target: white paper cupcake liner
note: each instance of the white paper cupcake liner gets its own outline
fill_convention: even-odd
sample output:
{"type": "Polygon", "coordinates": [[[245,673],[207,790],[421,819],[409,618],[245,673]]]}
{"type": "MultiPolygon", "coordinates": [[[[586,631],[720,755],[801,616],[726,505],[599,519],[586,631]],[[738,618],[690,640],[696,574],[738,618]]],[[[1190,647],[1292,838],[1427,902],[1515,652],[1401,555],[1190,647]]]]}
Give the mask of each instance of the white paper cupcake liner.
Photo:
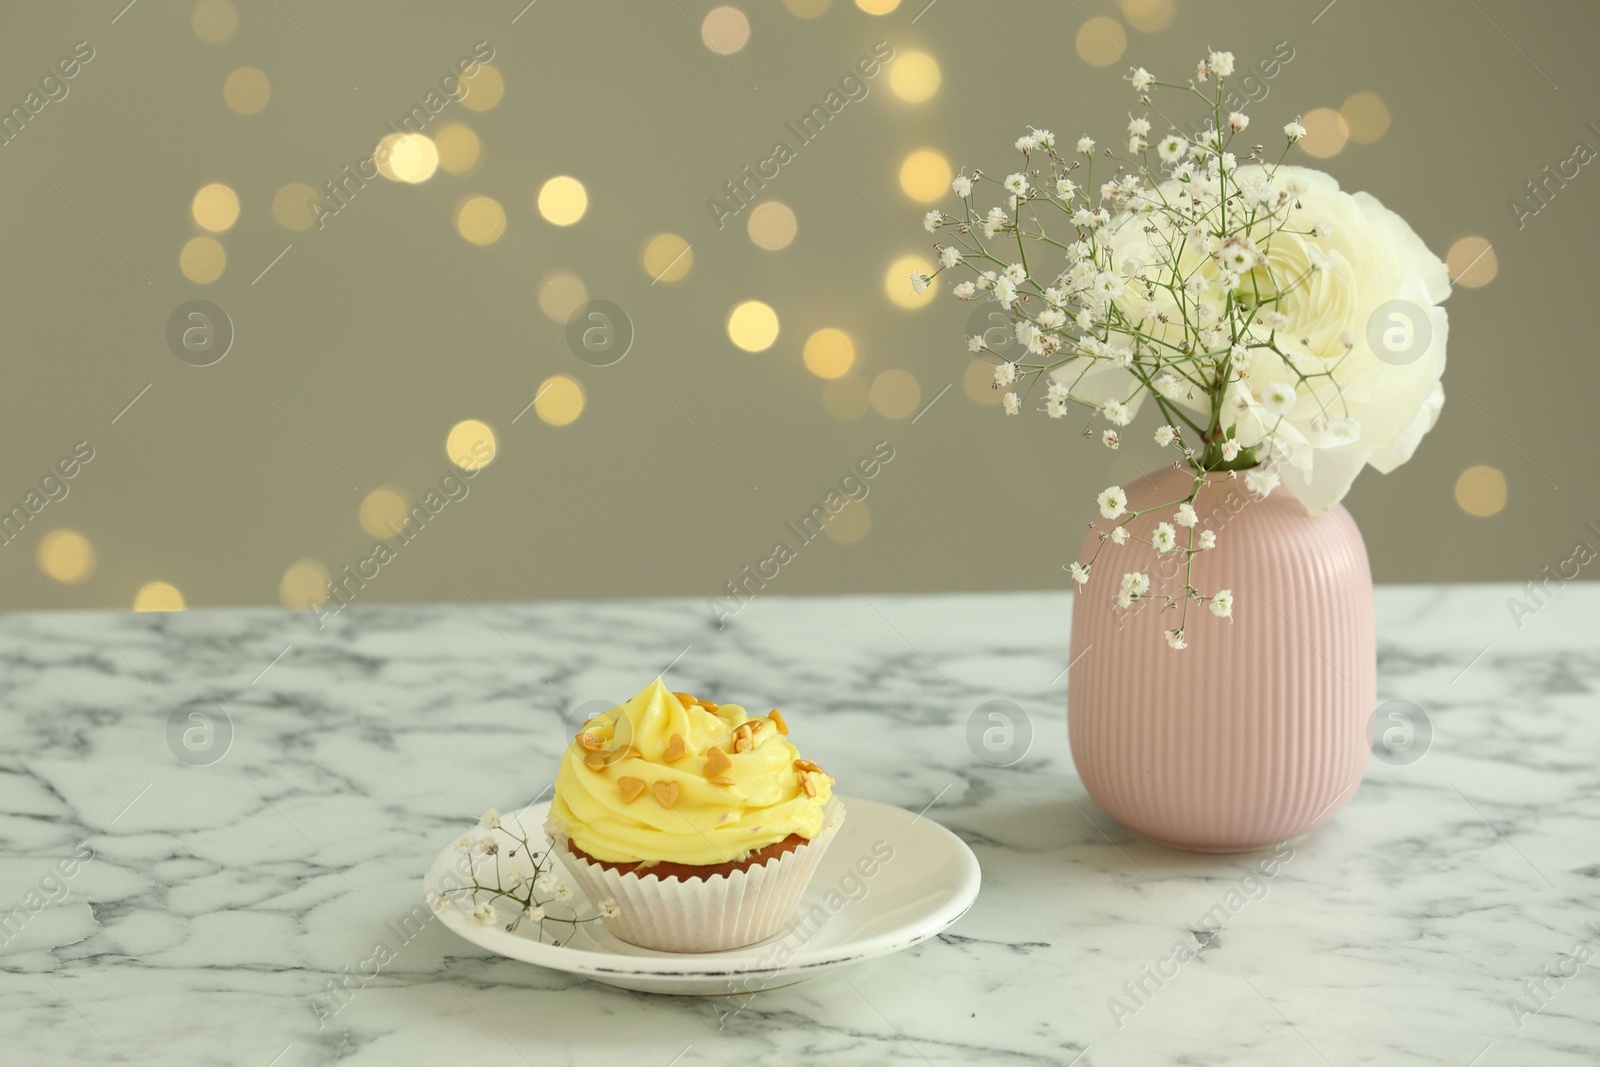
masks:
{"type": "Polygon", "coordinates": [[[844,807],[835,797],[823,811],[823,828],[814,839],[763,865],[705,879],[660,879],[656,875],[614,871],[571,855],[567,837],[553,823],[546,826],[553,852],[594,907],[607,899],[614,902],[620,914],[603,920],[610,934],[639,947],[672,952],[714,952],[753,944],[783,932],[794,917],[800,898],[843,819],[844,807]]]}

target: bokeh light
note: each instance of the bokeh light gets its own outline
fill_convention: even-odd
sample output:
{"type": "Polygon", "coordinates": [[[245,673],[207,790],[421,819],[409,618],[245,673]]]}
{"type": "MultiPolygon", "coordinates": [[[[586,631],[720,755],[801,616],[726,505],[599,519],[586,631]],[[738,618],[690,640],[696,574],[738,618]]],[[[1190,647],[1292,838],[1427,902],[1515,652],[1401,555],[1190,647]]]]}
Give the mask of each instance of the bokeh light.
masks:
{"type": "Polygon", "coordinates": [[[563,373],[546,379],[540,386],[534,404],[535,412],[540,419],[551,426],[562,427],[575,422],[583,412],[586,402],[585,393],[580,381],[563,373]]]}
{"type": "Polygon", "coordinates": [[[840,378],[851,370],[856,360],[855,346],[851,337],[843,331],[833,328],[824,328],[812,333],[804,345],[803,358],[806,367],[812,374],[824,379],[840,378]]]}
{"type": "Polygon", "coordinates": [[[272,210],[275,221],[281,226],[292,231],[301,231],[311,228],[316,222],[321,198],[317,191],[305,183],[291,183],[279,189],[274,197],[272,210]]]}
{"type": "Polygon", "coordinates": [[[1488,517],[1497,514],[1504,509],[1507,499],[1507,484],[1504,474],[1497,468],[1485,465],[1477,465],[1465,469],[1458,478],[1454,490],[1457,503],[1468,514],[1479,517],[1488,517]]]}
{"type": "Polygon", "coordinates": [[[1120,21],[1107,15],[1088,19],[1079,29],[1076,38],[1076,49],[1081,58],[1092,65],[1103,67],[1112,65],[1122,59],[1127,43],[1126,33],[1120,21]]]}
{"type": "Polygon", "coordinates": [[[921,398],[920,387],[915,377],[903,369],[894,368],[881,372],[872,383],[870,397],[873,409],[884,417],[892,419],[904,419],[915,413],[921,398]]]}
{"type": "Polygon", "coordinates": [[[317,560],[308,558],[296,561],[288,567],[280,581],[279,590],[279,600],[285,607],[305,610],[321,605],[326,601],[328,594],[327,587],[331,577],[326,567],[317,560]]]}
{"type": "Polygon", "coordinates": [[[735,345],[748,352],[761,352],[772,346],[779,334],[779,320],[773,308],[759,300],[749,300],[739,304],[731,311],[726,324],[727,333],[735,345]]]}
{"type": "Polygon", "coordinates": [[[224,87],[224,97],[228,107],[241,115],[252,115],[258,113],[266,107],[271,95],[270,82],[265,73],[255,67],[240,67],[228,75],[224,87]]]}
{"type": "Polygon", "coordinates": [[[1382,98],[1376,92],[1360,91],[1348,97],[1339,111],[1345,121],[1351,141],[1361,144],[1374,143],[1383,137],[1391,123],[1390,111],[1382,98]]]}
{"type": "Polygon", "coordinates": [[[387,540],[396,537],[404,526],[410,513],[413,501],[409,494],[403,487],[396,485],[386,485],[371,491],[363,499],[358,510],[358,521],[361,528],[367,535],[382,540],[387,540]]]}
{"type": "Polygon", "coordinates": [[[929,275],[933,269],[928,260],[916,255],[906,255],[895,260],[889,267],[884,278],[885,292],[891,302],[903,308],[914,309],[922,308],[932,302],[938,290],[938,279],[931,279],[923,293],[919,294],[914,291],[909,276],[914,273],[929,275]]]}
{"type": "Polygon", "coordinates": [[[191,204],[192,217],[199,226],[211,232],[223,232],[231,228],[237,221],[240,211],[240,204],[236,192],[224,183],[210,183],[200,188],[196,193],[191,204]]]}
{"type": "Polygon", "coordinates": [[[134,598],[133,609],[136,613],[151,612],[180,612],[186,610],[186,603],[183,594],[176,586],[164,581],[152,581],[141,586],[134,598]]]}
{"type": "Polygon", "coordinates": [[[477,134],[471,127],[458,123],[451,123],[443,126],[437,131],[434,140],[440,166],[448,173],[458,176],[470,176],[478,170],[483,160],[481,141],[477,134]]]}
{"type": "Polygon", "coordinates": [[[1175,16],[1175,6],[1173,0],[1118,0],[1124,19],[1135,29],[1147,33],[1157,32],[1165,28],[1175,16]]]}
{"type": "Polygon", "coordinates": [[[488,466],[495,457],[497,446],[495,432],[485,423],[476,419],[468,419],[459,422],[452,427],[447,436],[445,449],[450,462],[464,471],[476,471],[488,466]]]}
{"type": "Polygon", "coordinates": [[[980,358],[975,358],[969,364],[963,376],[963,389],[972,400],[983,405],[999,405],[1002,401],[1002,391],[994,387],[994,364],[980,358]]]}
{"type": "Polygon", "coordinates": [[[871,529],[872,521],[871,512],[865,500],[850,499],[841,510],[826,522],[824,530],[831,539],[842,544],[853,544],[863,539],[871,529]]]}
{"type": "Polygon", "coordinates": [[[828,381],[823,390],[823,405],[828,414],[839,421],[854,421],[862,417],[870,408],[870,391],[864,380],[856,375],[852,374],[828,381]]]}
{"type": "Polygon", "coordinates": [[[693,252],[688,242],[681,236],[666,231],[652,237],[641,250],[641,264],[646,274],[655,281],[666,283],[676,282],[689,274],[694,262],[693,252]]]}
{"type": "Polygon", "coordinates": [[[787,204],[777,201],[766,201],[752,208],[747,219],[747,231],[751,240],[759,247],[768,250],[780,250],[792,243],[797,231],[797,220],[793,211],[787,204]]]}
{"type": "Polygon", "coordinates": [[[740,9],[730,6],[719,6],[706,13],[701,25],[702,40],[711,51],[723,55],[731,55],[744,48],[750,37],[751,29],[749,20],[740,9]]]}
{"type": "Polygon", "coordinates": [[[185,278],[198,284],[209,284],[221,276],[226,266],[226,254],[221,244],[213,238],[202,236],[187,241],[181,250],[179,262],[180,269],[185,278]]]}
{"type": "Polygon", "coordinates": [[[890,86],[895,95],[905,101],[912,103],[924,102],[934,96],[940,87],[942,75],[939,65],[931,55],[918,51],[909,51],[898,56],[890,68],[890,86]]]}
{"type": "Polygon", "coordinates": [[[506,224],[506,212],[498,201],[486,195],[475,195],[460,203],[457,207],[454,220],[457,231],[465,240],[476,245],[485,246],[495,243],[504,235],[506,224]]]}
{"type": "Polygon", "coordinates": [[[855,0],[857,8],[869,14],[876,15],[885,15],[899,8],[900,0],[855,0]]]}
{"type": "Polygon", "coordinates": [[[831,5],[831,0],[783,0],[785,8],[792,14],[803,19],[815,19],[825,13],[831,5]]]}
{"type": "Polygon", "coordinates": [[[949,162],[941,153],[930,149],[922,149],[912,153],[903,161],[899,174],[900,186],[907,196],[920,203],[931,203],[948,196],[952,178],[952,174],[949,162]]]}
{"type": "Polygon", "coordinates": [[[1446,256],[1446,266],[1454,283],[1470,288],[1485,286],[1496,277],[1498,272],[1497,256],[1490,242],[1485,237],[1470,235],[1459,239],[1453,243],[1446,256]]]}
{"type": "Polygon", "coordinates": [[[80,584],[92,575],[97,565],[96,553],[91,543],[84,535],[70,528],[61,528],[50,531],[41,539],[36,550],[36,562],[42,573],[52,580],[71,585],[80,584]]]}
{"type": "Polygon", "coordinates": [[[569,226],[579,221],[585,213],[588,205],[586,187],[577,179],[563,174],[545,181],[538,196],[538,211],[545,220],[557,226],[569,226]]]}
{"type": "Polygon", "coordinates": [[[478,112],[486,112],[494,108],[500,101],[504,92],[504,79],[497,69],[487,64],[479,63],[475,73],[469,78],[461,79],[457,93],[457,99],[470,110],[478,112]]]}
{"type": "Polygon", "coordinates": [[[1305,136],[1298,142],[1298,146],[1308,154],[1317,158],[1331,158],[1344,149],[1349,138],[1349,127],[1341,113],[1329,108],[1318,108],[1304,115],[1300,121],[1307,131],[1305,136]]]}
{"type": "Polygon", "coordinates": [[[230,0],[199,0],[192,11],[191,22],[193,30],[202,41],[211,44],[223,44],[232,38],[238,27],[238,14],[230,0]]]}
{"type": "Polygon", "coordinates": [[[538,302],[542,313],[553,322],[564,325],[571,319],[572,315],[588,301],[588,291],[581,277],[569,271],[553,271],[546,276],[539,289],[538,302]]]}
{"type": "Polygon", "coordinates": [[[393,181],[418,184],[432,177],[439,164],[439,153],[432,139],[421,133],[400,133],[388,135],[380,141],[373,160],[380,174],[393,181]]]}

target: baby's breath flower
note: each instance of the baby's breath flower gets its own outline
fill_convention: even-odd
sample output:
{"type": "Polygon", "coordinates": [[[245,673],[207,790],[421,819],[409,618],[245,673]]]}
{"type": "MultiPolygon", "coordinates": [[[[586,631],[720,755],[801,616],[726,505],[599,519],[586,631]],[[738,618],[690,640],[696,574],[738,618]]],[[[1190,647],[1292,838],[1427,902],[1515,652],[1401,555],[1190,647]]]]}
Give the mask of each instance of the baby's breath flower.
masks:
{"type": "Polygon", "coordinates": [[[1084,584],[1088,581],[1090,573],[1090,568],[1077,562],[1073,562],[1070,566],[1070,571],[1073,581],[1080,586],[1084,584]]]}
{"type": "Polygon", "coordinates": [[[1299,141],[1306,136],[1307,130],[1298,119],[1296,119],[1286,124],[1283,129],[1286,136],[1291,143],[1299,141]]]}
{"type": "Polygon", "coordinates": [[[1120,438],[1116,430],[1107,429],[1103,431],[1101,436],[1103,445],[1108,448],[1115,449],[1119,447],[1120,443],[1120,438]]]}
{"type": "Polygon", "coordinates": [[[1017,393],[1013,392],[1006,392],[1002,398],[1002,402],[1006,415],[1016,415],[1020,413],[1020,399],[1017,393]]]}
{"type": "Polygon", "coordinates": [[[1027,276],[1026,268],[1020,263],[1014,263],[1007,266],[1004,271],[1005,277],[1014,285],[1021,285],[1026,280],[1027,276]]]}
{"type": "Polygon", "coordinates": [[[486,829],[494,829],[500,827],[500,814],[495,808],[489,808],[484,812],[479,821],[479,826],[486,829]]]}
{"type": "Polygon", "coordinates": [[[964,174],[960,174],[955,177],[952,182],[952,191],[960,198],[965,199],[971,196],[973,187],[972,180],[964,174]]]}
{"type": "Polygon", "coordinates": [[[1092,154],[1095,144],[1094,140],[1086,135],[1077,140],[1076,151],[1081,154],[1088,156],[1092,154]]]}
{"type": "Polygon", "coordinates": [[[473,908],[468,914],[474,923],[481,925],[489,925],[495,921],[495,911],[491,904],[484,903],[473,908]]]}
{"type": "Polygon", "coordinates": [[[941,266],[947,269],[953,268],[961,261],[962,257],[959,249],[953,246],[945,246],[939,253],[941,266]]]}
{"type": "Polygon", "coordinates": [[[1219,77],[1229,77],[1234,73],[1235,58],[1232,52],[1224,51],[1211,51],[1208,57],[1208,62],[1212,71],[1219,77]]]}
{"type": "Polygon", "coordinates": [[[977,290],[975,284],[970,280],[966,280],[957,284],[954,288],[953,292],[956,297],[963,300],[970,300],[974,298],[977,290]]]}
{"type": "Polygon", "coordinates": [[[541,921],[547,916],[542,906],[530,904],[525,907],[525,915],[528,920],[534,922],[541,921]]]}
{"type": "Polygon", "coordinates": [[[984,347],[984,339],[982,335],[970,335],[967,340],[967,347],[969,352],[974,353],[982,351],[984,347]]]}
{"type": "Polygon", "coordinates": [[[1097,503],[1101,514],[1105,519],[1115,520],[1126,512],[1127,497],[1125,491],[1119,486],[1114,485],[1107,488],[1098,496],[1097,503]]]}
{"type": "Polygon", "coordinates": [[[569,901],[572,896],[572,890],[566,884],[562,883],[557,885],[554,892],[557,900],[562,902],[569,901]]]}
{"type": "Polygon", "coordinates": [[[1155,83],[1155,78],[1149,71],[1142,67],[1138,67],[1133,69],[1128,77],[1131,84],[1136,91],[1143,92],[1150,88],[1155,83]]]}
{"type": "Polygon", "coordinates": [[[1164,425],[1157,428],[1154,435],[1154,439],[1158,446],[1165,447],[1171,444],[1178,436],[1175,428],[1169,425],[1164,425]]]}
{"type": "Polygon", "coordinates": [[[1003,186],[1014,195],[1020,196],[1025,195],[1027,188],[1027,182],[1025,174],[1019,172],[1009,175],[1004,179],[1003,186]]]}
{"type": "Polygon", "coordinates": [[[1221,453],[1225,461],[1230,462],[1237,458],[1240,450],[1240,442],[1236,439],[1231,439],[1223,443],[1221,453]]]}
{"type": "Polygon", "coordinates": [[[1216,533],[1208,529],[1200,532],[1198,542],[1198,548],[1201,550],[1210,550],[1214,548],[1216,544],[1216,533]]]}
{"type": "Polygon", "coordinates": [[[1231,131],[1235,133],[1241,132],[1248,127],[1250,119],[1246,114],[1236,111],[1229,114],[1228,119],[1228,124],[1231,131]]]}
{"type": "Polygon", "coordinates": [[[926,291],[930,280],[928,276],[923,274],[913,272],[909,277],[913,292],[920,295],[926,291]]]}
{"type": "Polygon", "coordinates": [[[1149,120],[1145,117],[1132,117],[1128,125],[1128,132],[1132,135],[1142,137],[1149,134],[1151,127],[1149,120]]]}
{"type": "Polygon", "coordinates": [[[1108,401],[1100,407],[1102,416],[1115,425],[1122,426],[1128,425],[1131,420],[1131,413],[1128,405],[1120,401],[1114,399],[1108,401]]]}
{"type": "Polygon", "coordinates": [[[1212,614],[1220,618],[1226,618],[1231,617],[1233,604],[1233,595],[1230,589],[1223,589],[1217,591],[1210,599],[1208,607],[1212,614]]]}
{"type": "Polygon", "coordinates": [[[998,387],[1004,387],[1009,386],[1017,380],[1017,368],[1014,362],[1004,362],[995,366],[993,373],[994,384],[998,387]]]}
{"type": "Polygon", "coordinates": [[[1181,650],[1187,647],[1184,632],[1181,628],[1164,630],[1164,636],[1170,648],[1176,650],[1181,650]]]}
{"type": "Polygon", "coordinates": [[[535,888],[542,892],[548,893],[553,891],[559,883],[559,880],[553,872],[547,871],[540,874],[535,880],[535,888]]]}
{"type": "Polygon", "coordinates": [[[1166,553],[1172,551],[1176,546],[1176,534],[1173,526],[1165,522],[1158,522],[1152,532],[1151,539],[1152,547],[1159,553],[1166,553]]]}
{"type": "Polygon", "coordinates": [[[614,918],[620,915],[620,910],[613,899],[608,898],[599,902],[597,909],[599,915],[603,918],[614,918]]]}
{"type": "Polygon", "coordinates": [[[1182,157],[1187,148],[1187,141],[1178,134],[1170,133],[1160,140],[1157,145],[1157,155],[1164,162],[1170,164],[1178,162],[1182,157]]]}
{"type": "Polygon", "coordinates": [[[1292,385],[1285,382],[1272,382],[1267,385],[1263,392],[1261,400],[1262,406],[1272,415],[1281,417],[1287,414],[1293,408],[1297,398],[1296,390],[1292,385]]]}
{"type": "Polygon", "coordinates": [[[1184,502],[1178,507],[1174,516],[1174,521],[1177,525],[1189,528],[1196,526],[1198,517],[1193,504],[1189,502],[1184,502]]]}
{"type": "Polygon", "coordinates": [[[937,209],[928,211],[924,216],[923,225],[925,230],[930,233],[934,232],[942,225],[943,213],[937,209]]]}
{"type": "Polygon", "coordinates": [[[1057,180],[1056,185],[1056,194],[1061,200],[1066,200],[1072,197],[1076,192],[1078,187],[1070,179],[1062,178],[1057,180]]]}

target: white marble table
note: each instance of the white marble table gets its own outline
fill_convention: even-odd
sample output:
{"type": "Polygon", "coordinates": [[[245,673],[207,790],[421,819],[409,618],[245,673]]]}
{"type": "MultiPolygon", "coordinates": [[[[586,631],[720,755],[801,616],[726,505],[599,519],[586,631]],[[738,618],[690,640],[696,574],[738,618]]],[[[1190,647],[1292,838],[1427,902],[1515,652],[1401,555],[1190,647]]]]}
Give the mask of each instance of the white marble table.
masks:
{"type": "Polygon", "coordinates": [[[150,615],[20,614],[0,617],[0,901],[15,929],[0,932],[0,1062],[299,1065],[840,1063],[949,1064],[1594,1065],[1600,1047],[1600,586],[1566,585],[1518,630],[1506,605],[1511,586],[1380,590],[1380,696],[1413,701],[1432,720],[1432,744],[1419,761],[1374,763],[1348,809],[1261,876],[1261,856],[1203,858],[1136,841],[1088,802],[1072,768],[1063,721],[1068,598],[1045,594],[759,600],[719,633],[698,601],[352,609],[319,634],[307,618],[266,610],[150,615]],[[514,807],[542,790],[568,733],[559,716],[585,701],[624,696],[668,664],[673,687],[782,706],[804,747],[856,794],[929,811],[972,845],[986,872],[981,899],[949,933],[893,958],[759,996],[735,1016],[726,1002],[625,993],[486,955],[430,922],[320,1030],[311,1001],[353,971],[415,902],[426,860],[485,806],[514,807]],[[997,697],[1020,704],[1035,728],[1030,753],[1011,768],[980,763],[965,740],[972,709],[997,697]],[[181,764],[168,742],[168,716],[189,700],[214,700],[234,726],[226,757],[208,765],[181,764]],[[1166,962],[1180,943],[1199,954],[1181,968],[1166,962]]]}

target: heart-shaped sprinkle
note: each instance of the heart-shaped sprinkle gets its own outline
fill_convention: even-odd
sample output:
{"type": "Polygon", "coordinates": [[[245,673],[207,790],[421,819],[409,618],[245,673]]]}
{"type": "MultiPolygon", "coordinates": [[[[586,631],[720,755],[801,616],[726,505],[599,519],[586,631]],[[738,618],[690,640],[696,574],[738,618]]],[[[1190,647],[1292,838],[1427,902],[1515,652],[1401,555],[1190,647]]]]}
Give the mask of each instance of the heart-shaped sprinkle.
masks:
{"type": "Polygon", "coordinates": [[[658,781],[652,784],[652,790],[658,802],[663,808],[670,809],[674,807],[681,794],[681,787],[679,783],[674,781],[658,781]]]}
{"type": "Polygon", "coordinates": [[[673,762],[683,758],[686,754],[686,745],[685,740],[681,734],[675,733],[671,736],[663,754],[663,761],[668,762],[673,762]]]}
{"type": "Polygon", "coordinates": [[[622,776],[617,779],[617,783],[622,801],[629,804],[642,794],[646,783],[641,779],[629,776],[622,776]]]}
{"type": "Polygon", "coordinates": [[[707,751],[707,759],[702,772],[708,777],[720,775],[732,768],[732,762],[727,753],[714,745],[707,751]]]}

